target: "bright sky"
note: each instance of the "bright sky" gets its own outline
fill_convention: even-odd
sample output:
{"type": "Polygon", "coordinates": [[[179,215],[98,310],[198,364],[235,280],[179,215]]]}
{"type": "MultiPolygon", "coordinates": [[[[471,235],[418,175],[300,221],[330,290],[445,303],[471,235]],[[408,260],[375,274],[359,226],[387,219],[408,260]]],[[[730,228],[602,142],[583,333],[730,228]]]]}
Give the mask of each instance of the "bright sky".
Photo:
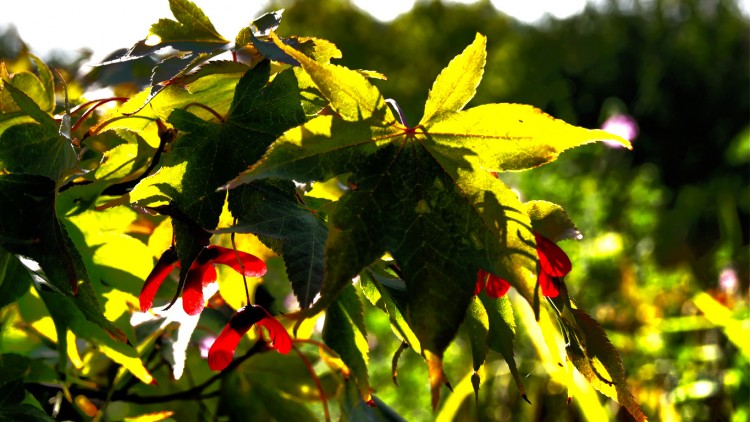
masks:
{"type": "MultiPolygon", "coordinates": [[[[94,60],[100,59],[117,48],[128,47],[147,35],[150,25],[162,17],[173,18],[166,0],[133,0],[115,1],[93,0],[4,0],[0,17],[0,29],[11,22],[17,27],[21,36],[37,54],[44,55],[52,49],[70,50],[71,48],[88,47],[95,51],[94,60]]],[[[208,16],[221,34],[230,39],[257,17],[269,1],[265,0],[193,0],[208,16]]],[[[491,0],[496,8],[524,22],[531,23],[549,14],[558,18],[562,18],[581,12],[587,3],[601,3],[607,0],[491,0]]],[[[388,21],[409,10],[415,0],[350,0],[357,6],[367,11],[379,20],[388,21]]],[[[738,0],[740,8],[747,17],[750,0],[738,0]]],[[[471,3],[477,0],[446,0],[461,3],[471,3]]]]}
{"type": "MultiPolygon", "coordinates": [[[[0,16],[0,28],[12,22],[18,29],[21,36],[36,53],[42,55],[53,49],[69,50],[73,48],[88,47],[95,51],[94,59],[99,59],[118,48],[127,47],[146,36],[150,25],[162,17],[173,18],[166,0],[128,0],[124,1],[76,0],[55,1],[49,0],[26,0],[22,1],[3,2],[3,12],[0,16]]],[[[263,0],[193,0],[213,22],[219,32],[228,38],[233,38],[240,29],[248,25],[260,12],[269,1],[263,0]]],[[[526,22],[532,22],[549,13],[557,17],[564,17],[581,11],[588,0],[492,0],[493,4],[500,10],[526,22]]],[[[352,0],[355,5],[369,12],[378,19],[388,21],[412,8],[414,0],[352,0]]],[[[476,0],[451,0],[466,3],[476,0]]]]}

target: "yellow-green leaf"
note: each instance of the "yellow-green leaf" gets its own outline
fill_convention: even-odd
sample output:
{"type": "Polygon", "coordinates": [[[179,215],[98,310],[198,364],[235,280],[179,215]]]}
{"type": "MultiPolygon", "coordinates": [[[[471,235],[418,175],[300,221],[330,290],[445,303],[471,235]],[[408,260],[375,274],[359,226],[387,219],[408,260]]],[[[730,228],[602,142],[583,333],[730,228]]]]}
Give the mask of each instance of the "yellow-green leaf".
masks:
{"type": "Polygon", "coordinates": [[[486,56],[486,37],[477,34],[474,42],[465,49],[460,55],[456,56],[438,76],[429,92],[425,107],[424,115],[420,121],[420,125],[426,125],[439,120],[443,115],[460,111],[473,97],[482,77],[486,56]]]}
{"type": "Polygon", "coordinates": [[[344,289],[338,299],[328,310],[326,314],[326,319],[322,334],[324,342],[339,355],[351,372],[359,388],[360,393],[364,400],[368,400],[370,395],[370,388],[368,370],[369,352],[364,321],[363,308],[355,289],[351,285],[344,289]]]}
{"type": "Polygon", "coordinates": [[[303,68],[310,76],[321,92],[330,102],[334,110],[344,119],[350,121],[364,120],[373,117],[379,119],[385,124],[396,123],[395,117],[387,106],[383,97],[379,90],[374,86],[360,73],[342,66],[317,62],[299,51],[285,44],[271,32],[271,38],[277,46],[300,63],[303,68]]]}
{"type": "Polygon", "coordinates": [[[435,149],[440,153],[453,155],[458,151],[465,151],[465,160],[477,163],[477,167],[489,171],[514,171],[534,168],[556,160],[560,153],[568,149],[594,142],[609,141],[617,142],[630,149],[630,143],[618,136],[602,130],[591,130],[571,125],[559,119],[554,118],[532,106],[519,104],[487,104],[451,115],[427,128],[428,136],[435,141],[435,149]]]}
{"type": "Polygon", "coordinates": [[[211,22],[201,9],[192,2],[188,0],[169,0],[170,8],[177,21],[169,19],[161,19],[151,27],[151,33],[157,35],[161,38],[162,43],[178,41],[194,41],[224,43],[230,42],[220,35],[211,22]]]}

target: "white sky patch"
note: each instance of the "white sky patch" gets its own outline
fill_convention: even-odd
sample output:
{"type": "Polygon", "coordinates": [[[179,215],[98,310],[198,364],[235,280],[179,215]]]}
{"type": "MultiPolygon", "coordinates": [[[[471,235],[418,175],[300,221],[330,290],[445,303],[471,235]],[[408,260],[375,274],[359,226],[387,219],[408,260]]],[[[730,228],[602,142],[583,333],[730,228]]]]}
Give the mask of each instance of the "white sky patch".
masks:
{"type": "MultiPolygon", "coordinates": [[[[5,2],[0,20],[0,28],[12,23],[16,26],[21,37],[31,48],[33,52],[43,56],[55,49],[67,51],[89,48],[94,51],[95,61],[120,48],[128,48],[148,35],[150,26],[161,18],[174,19],[169,7],[169,0],[131,0],[123,1],[75,0],[57,1],[42,0],[5,2]]],[[[210,19],[220,34],[232,41],[241,28],[248,26],[259,15],[269,2],[265,0],[193,0],[210,19]]]]}
{"type": "Polygon", "coordinates": [[[491,1],[495,8],[504,13],[514,17],[522,22],[531,23],[543,18],[548,14],[560,19],[566,18],[582,12],[588,2],[587,0],[524,0],[520,1],[514,0],[493,0],[491,1]]]}
{"type": "Polygon", "coordinates": [[[376,19],[384,22],[393,20],[400,15],[407,12],[414,6],[414,0],[352,0],[352,3],[359,8],[371,14],[376,19]]]}
{"type": "MultiPolygon", "coordinates": [[[[93,61],[97,61],[118,48],[127,48],[147,36],[150,26],[160,18],[173,18],[167,0],[130,0],[119,2],[92,0],[67,0],[63,2],[47,0],[6,2],[0,20],[1,28],[11,23],[16,26],[21,36],[35,53],[43,56],[56,49],[66,51],[89,48],[94,51],[93,61]]],[[[268,3],[268,0],[193,0],[211,20],[219,33],[232,41],[238,31],[259,16],[268,3]]],[[[533,22],[549,14],[559,18],[567,17],[583,10],[587,0],[492,0],[493,5],[499,10],[525,22],[533,22]]],[[[415,0],[351,0],[354,5],[370,13],[378,20],[389,21],[410,10],[415,0]]],[[[472,3],[476,0],[447,0],[456,3],[472,3]]]]}

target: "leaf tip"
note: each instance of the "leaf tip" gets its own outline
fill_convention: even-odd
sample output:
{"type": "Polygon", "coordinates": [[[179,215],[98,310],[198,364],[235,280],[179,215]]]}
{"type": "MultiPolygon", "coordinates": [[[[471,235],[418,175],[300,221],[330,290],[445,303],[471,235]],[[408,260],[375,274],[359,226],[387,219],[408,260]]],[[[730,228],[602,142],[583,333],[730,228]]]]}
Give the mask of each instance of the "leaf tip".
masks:
{"type": "Polygon", "coordinates": [[[440,389],[444,384],[450,386],[443,371],[443,364],[441,356],[434,354],[427,350],[425,350],[425,358],[428,364],[428,373],[431,391],[431,400],[433,411],[437,409],[440,397],[440,389]]]}

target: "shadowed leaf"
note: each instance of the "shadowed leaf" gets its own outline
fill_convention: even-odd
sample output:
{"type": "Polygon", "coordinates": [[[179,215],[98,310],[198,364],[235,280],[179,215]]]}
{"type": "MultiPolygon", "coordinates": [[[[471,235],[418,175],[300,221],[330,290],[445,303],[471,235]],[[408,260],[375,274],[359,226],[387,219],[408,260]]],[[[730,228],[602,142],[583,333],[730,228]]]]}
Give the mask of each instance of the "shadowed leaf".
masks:
{"type": "Polygon", "coordinates": [[[358,385],[361,397],[365,400],[370,400],[370,388],[368,370],[368,354],[369,350],[364,322],[363,308],[355,289],[350,285],[342,291],[337,300],[328,308],[322,335],[325,343],[340,356],[351,372],[354,381],[358,385]]]}

